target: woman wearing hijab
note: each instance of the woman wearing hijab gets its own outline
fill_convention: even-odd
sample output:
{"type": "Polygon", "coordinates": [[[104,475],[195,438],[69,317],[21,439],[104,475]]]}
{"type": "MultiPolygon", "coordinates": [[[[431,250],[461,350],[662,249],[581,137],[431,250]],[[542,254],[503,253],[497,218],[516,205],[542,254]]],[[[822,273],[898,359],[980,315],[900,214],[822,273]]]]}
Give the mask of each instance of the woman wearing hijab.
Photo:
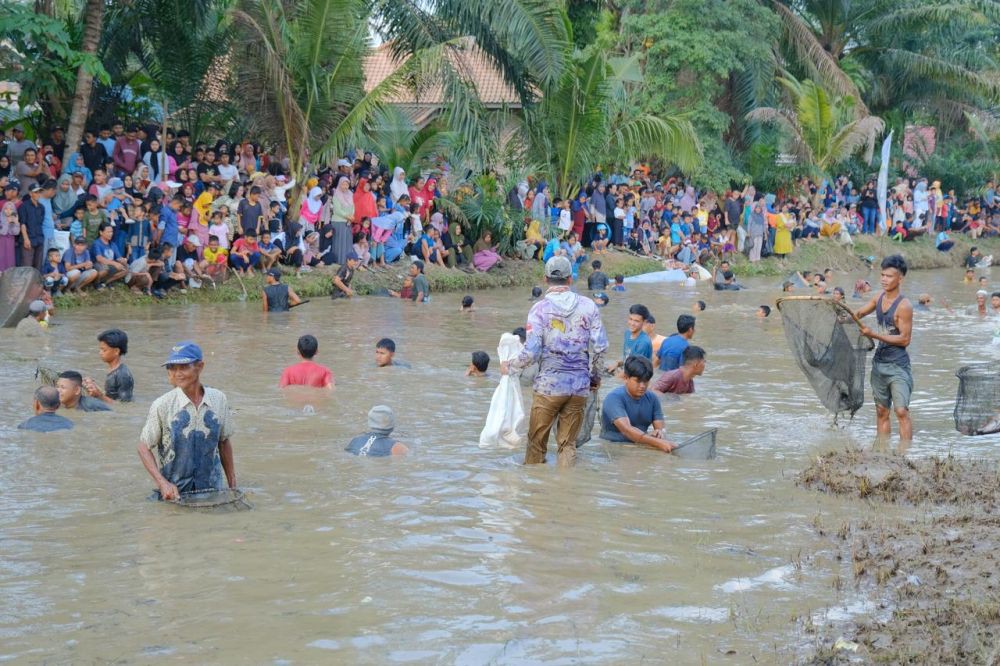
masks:
{"type": "Polygon", "coordinates": [[[63,174],[58,178],[57,183],[56,193],[52,199],[52,204],[53,214],[57,217],[61,217],[68,216],[76,205],[78,198],[72,187],[72,176],[68,174],[63,174]]]}
{"type": "Polygon", "coordinates": [[[5,201],[0,212],[0,273],[16,266],[16,256],[15,251],[16,239],[20,232],[20,225],[16,205],[11,201],[5,201]]]}
{"type": "Polygon", "coordinates": [[[748,233],[751,243],[748,255],[749,260],[754,263],[760,261],[767,224],[765,219],[762,201],[758,201],[753,204],[750,214],[748,228],[748,233]]]}
{"type": "Polygon", "coordinates": [[[682,212],[685,213],[690,213],[696,202],[694,186],[688,185],[685,189],[683,194],[680,199],[679,205],[682,212]]]}
{"type": "Polygon", "coordinates": [[[78,172],[84,175],[85,185],[89,185],[93,179],[93,175],[90,169],[86,167],[83,156],[78,152],[73,152],[67,159],[62,173],[70,175],[78,172]]]}
{"type": "Polygon", "coordinates": [[[480,272],[484,272],[488,271],[495,266],[501,264],[501,257],[496,251],[492,244],[492,233],[487,229],[473,247],[473,267],[480,272]]]}
{"type": "Polygon", "coordinates": [[[321,226],[319,223],[323,205],[322,196],[322,188],[315,186],[309,190],[307,197],[300,207],[299,218],[307,233],[314,231],[317,227],[321,226]]]}
{"type": "Polygon", "coordinates": [[[149,150],[143,155],[142,160],[149,169],[150,182],[154,185],[157,185],[165,179],[165,175],[176,171],[177,165],[175,160],[171,156],[167,156],[158,139],[154,138],[149,141],[149,150]],[[166,167],[164,170],[164,158],[166,158],[166,167]]]}
{"type": "Polygon", "coordinates": [[[397,202],[400,196],[410,194],[409,188],[406,183],[405,176],[405,172],[403,168],[396,166],[393,172],[393,178],[390,185],[390,197],[393,202],[397,202]]]}
{"type": "Polygon", "coordinates": [[[542,221],[548,221],[551,216],[549,209],[550,205],[549,196],[549,190],[545,181],[541,181],[536,188],[535,196],[532,203],[531,210],[532,218],[542,221]]]}
{"type": "Polygon", "coordinates": [[[351,225],[355,219],[355,212],[353,195],[350,189],[350,180],[346,175],[340,174],[335,181],[330,204],[330,216],[333,232],[331,251],[331,261],[339,265],[345,265],[348,254],[352,251],[352,242],[351,225]]]}
{"type": "Polygon", "coordinates": [[[9,178],[12,172],[12,168],[10,159],[8,155],[0,156],[0,178],[8,177],[9,178]]]}
{"type": "Polygon", "coordinates": [[[355,217],[352,226],[352,234],[356,234],[362,231],[361,219],[366,217],[370,220],[378,216],[378,211],[375,196],[371,189],[370,181],[366,178],[361,178],[358,183],[353,196],[355,217]]]}
{"type": "Polygon", "coordinates": [[[913,192],[913,226],[918,227],[922,226],[929,218],[928,214],[929,210],[929,197],[927,181],[923,178],[916,186],[913,192]]]}

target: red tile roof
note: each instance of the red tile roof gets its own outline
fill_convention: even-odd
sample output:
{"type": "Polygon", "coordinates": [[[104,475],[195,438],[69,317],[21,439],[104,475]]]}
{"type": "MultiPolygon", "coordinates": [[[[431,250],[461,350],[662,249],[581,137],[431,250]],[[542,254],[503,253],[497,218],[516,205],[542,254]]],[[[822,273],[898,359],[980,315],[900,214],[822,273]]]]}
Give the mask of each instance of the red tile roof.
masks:
{"type": "MultiPolygon", "coordinates": [[[[472,39],[467,39],[463,45],[452,51],[451,58],[456,70],[462,73],[464,78],[473,84],[478,92],[481,100],[486,106],[520,108],[521,104],[520,99],[515,90],[505,82],[501,74],[482,50],[477,47],[472,39]]],[[[381,44],[367,59],[365,64],[366,92],[371,90],[399,68],[406,60],[397,61],[393,58],[390,44],[381,44]]],[[[440,106],[444,104],[444,94],[441,86],[432,86],[420,91],[419,97],[412,92],[403,93],[391,100],[395,104],[440,106]]]]}

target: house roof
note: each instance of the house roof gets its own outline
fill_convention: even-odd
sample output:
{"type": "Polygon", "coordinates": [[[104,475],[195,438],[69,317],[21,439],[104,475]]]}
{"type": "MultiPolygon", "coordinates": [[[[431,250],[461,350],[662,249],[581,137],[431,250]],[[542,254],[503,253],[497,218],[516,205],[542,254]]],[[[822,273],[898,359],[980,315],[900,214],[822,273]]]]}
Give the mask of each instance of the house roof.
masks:
{"type": "MultiPolygon", "coordinates": [[[[517,93],[503,78],[501,73],[470,37],[464,41],[463,45],[452,51],[450,56],[457,71],[461,72],[475,87],[484,105],[492,107],[506,106],[512,108],[521,108],[521,101],[517,93]]],[[[385,43],[375,49],[365,62],[365,91],[370,91],[398,69],[407,59],[395,60],[391,52],[391,43],[385,43]]],[[[432,86],[420,92],[419,96],[410,91],[399,94],[390,101],[396,104],[439,107],[445,104],[444,92],[441,86],[432,86]]]]}

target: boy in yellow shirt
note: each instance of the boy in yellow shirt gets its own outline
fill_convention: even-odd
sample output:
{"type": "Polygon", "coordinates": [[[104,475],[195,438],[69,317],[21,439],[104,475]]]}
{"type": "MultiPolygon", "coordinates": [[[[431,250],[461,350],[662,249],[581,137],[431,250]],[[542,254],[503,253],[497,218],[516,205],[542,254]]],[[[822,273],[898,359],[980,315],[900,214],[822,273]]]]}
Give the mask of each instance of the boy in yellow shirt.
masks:
{"type": "Polygon", "coordinates": [[[203,257],[207,265],[206,271],[213,281],[218,277],[224,274],[228,263],[229,252],[228,249],[221,247],[218,236],[214,235],[210,235],[208,245],[203,251],[203,257]]]}

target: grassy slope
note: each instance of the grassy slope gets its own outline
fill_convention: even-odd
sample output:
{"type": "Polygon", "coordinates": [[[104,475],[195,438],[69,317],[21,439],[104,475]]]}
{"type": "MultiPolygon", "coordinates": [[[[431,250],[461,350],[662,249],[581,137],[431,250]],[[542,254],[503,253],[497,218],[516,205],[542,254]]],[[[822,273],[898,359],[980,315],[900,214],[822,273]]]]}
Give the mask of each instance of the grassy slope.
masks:
{"type": "Polygon", "coordinates": [[[772,257],[751,265],[741,254],[734,261],[734,272],[741,276],[784,276],[794,271],[809,270],[823,270],[829,267],[839,271],[857,270],[865,267],[865,258],[874,257],[873,262],[877,265],[884,256],[899,253],[905,257],[911,269],[926,269],[956,267],[960,266],[970,247],[976,244],[984,255],[995,255],[1000,262],[1000,239],[981,239],[973,243],[966,236],[956,235],[954,248],[949,252],[940,252],[935,249],[933,237],[926,236],[911,242],[902,243],[870,237],[856,238],[854,246],[842,246],[830,240],[816,240],[801,242],[792,254],[782,260],[772,257]]]}
{"type": "MultiPolygon", "coordinates": [[[[461,270],[427,267],[426,272],[432,293],[452,291],[473,291],[492,288],[515,287],[528,287],[542,283],[542,263],[506,259],[503,266],[486,273],[467,273],[461,270]]],[[[182,294],[172,289],[164,302],[176,304],[230,302],[240,300],[244,292],[239,280],[232,275],[216,289],[205,287],[182,294]]],[[[154,298],[133,294],[120,286],[103,292],[90,292],[84,297],[66,295],[56,299],[56,306],[66,308],[103,304],[125,304],[138,305],[158,302],[154,298]]],[[[373,294],[384,288],[399,290],[406,270],[402,263],[396,263],[385,271],[359,271],[352,282],[355,292],[360,295],[373,294]]],[[[287,273],[283,279],[303,298],[316,298],[328,296],[331,290],[331,278],[336,272],[334,268],[324,267],[298,277],[287,273]]],[[[623,253],[614,252],[601,257],[604,272],[611,276],[619,273],[629,276],[663,269],[660,262],[623,253]]],[[[258,271],[255,276],[243,280],[248,300],[260,300],[263,275],[258,271]]],[[[590,271],[589,262],[580,272],[581,280],[585,280],[590,271]]]]}

